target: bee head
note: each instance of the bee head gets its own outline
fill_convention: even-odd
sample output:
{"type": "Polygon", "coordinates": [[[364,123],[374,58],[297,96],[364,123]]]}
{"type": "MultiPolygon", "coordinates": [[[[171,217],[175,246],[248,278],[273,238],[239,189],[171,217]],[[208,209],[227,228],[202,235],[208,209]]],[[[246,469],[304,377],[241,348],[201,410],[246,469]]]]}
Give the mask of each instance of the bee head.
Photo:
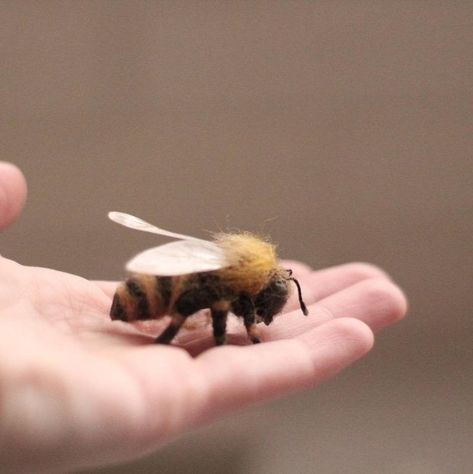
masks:
{"type": "Polygon", "coordinates": [[[271,278],[268,283],[258,294],[255,299],[255,307],[258,322],[264,322],[267,326],[272,322],[275,315],[281,312],[289,297],[289,282],[292,281],[296,284],[298,292],[298,296],[301,309],[305,316],[309,313],[302,299],[301,289],[297,280],[292,275],[292,270],[286,270],[281,272],[276,272],[271,278]]]}

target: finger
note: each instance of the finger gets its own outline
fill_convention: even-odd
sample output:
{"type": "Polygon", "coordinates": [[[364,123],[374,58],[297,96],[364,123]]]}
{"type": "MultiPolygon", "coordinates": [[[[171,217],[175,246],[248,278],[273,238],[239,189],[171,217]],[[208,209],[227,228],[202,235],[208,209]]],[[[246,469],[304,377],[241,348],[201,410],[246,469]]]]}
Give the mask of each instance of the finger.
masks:
{"type": "Polygon", "coordinates": [[[171,347],[145,347],[117,355],[132,373],[142,389],[147,405],[143,407],[143,422],[138,424],[140,444],[144,446],[159,443],[163,438],[251,403],[279,396],[316,385],[355,361],[371,349],[374,335],[366,325],[354,319],[340,319],[314,329],[298,338],[245,347],[225,346],[214,348],[204,353],[196,360],[190,358],[185,351],[171,347]]]}
{"type": "Polygon", "coordinates": [[[3,229],[13,223],[19,215],[24,205],[26,199],[27,189],[26,181],[21,171],[13,164],[5,162],[0,162],[0,229],[3,229]]]}
{"type": "MultiPolygon", "coordinates": [[[[309,316],[303,316],[299,310],[286,313],[274,319],[270,326],[257,325],[259,330],[262,341],[272,341],[297,337],[329,321],[346,317],[355,318],[367,324],[371,329],[376,331],[403,318],[407,309],[406,299],[402,291],[392,282],[384,278],[371,278],[358,283],[333,294],[309,306],[309,316]]],[[[200,330],[178,336],[177,340],[179,345],[185,348],[192,355],[196,355],[214,344],[209,330],[200,330]]],[[[248,344],[248,340],[240,323],[228,336],[229,344],[248,344]]]]}
{"type": "MultiPolygon", "coordinates": [[[[301,290],[304,301],[308,305],[348,287],[361,281],[371,278],[384,278],[388,279],[389,277],[384,271],[374,265],[361,262],[353,262],[316,271],[308,271],[302,274],[299,278],[299,282],[301,286],[301,290]]],[[[294,290],[284,310],[289,311],[299,308],[299,303],[297,294],[294,290]]]]}
{"type": "Polygon", "coordinates": [[[407,303],[406,298],[401,289],[392,282],[383,278],[371,278],[352,285],[325,298],[309,306],[309,317],[302,317],[298,310],[278,317],[268,328],[262,328],[263,338],[269,340],[294,337],[330,320],[346,317],[355,318],[367,324],[373,331],[377,331],[386,326],[399,321],[405,316],[407,309],[407,303]]]}
{"type": "Polygon", "coordinates": [[[210,350],[202,354],[197,360],[204,381],[203,385],[205,392],[194,398],[193,414],[206,418],[255,402],[313,386],[330,377],[368,352],[373,345],[373,335],[369,328],[359,321],[352,319],[340,319],[311,330],[295,339],[273,342],[245,347],[226,346],[210,350]]]}

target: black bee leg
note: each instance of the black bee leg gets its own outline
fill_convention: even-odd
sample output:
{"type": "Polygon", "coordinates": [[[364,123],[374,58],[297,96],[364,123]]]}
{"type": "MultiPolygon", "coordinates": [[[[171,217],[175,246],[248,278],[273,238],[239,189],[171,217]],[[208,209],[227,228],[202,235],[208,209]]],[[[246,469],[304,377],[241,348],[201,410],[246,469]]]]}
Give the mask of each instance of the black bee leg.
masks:
{"type": "Polygon", "coordinates": [[[243,317],[245,326],[249,339],[254,343],[260,343],[261,341],[258,335],[258,329],[256,323],[254,302],[247,293],[240,294],[238,299],[234,302],[232,307],[234,312],[239,316],[243,317]]]}
{"type": "Polygon", "coordinates": [[[261,341],[258,335],[258,329],[255,321],[255,317],[254,313],[252,314],[248,314],[244,315],[244,320],[245,326],[248,336],[253,343],[260,343],[261,341]]]}
{"type": "Polygon", "coordinates": [[[155,340],[155,343],[162,344],[169,344],[175,336],[181,327],[185,320],[185,316],[178,314],[174,314],[169,325],[167,327],[155,340]]]}
{"type": "Polygon", "coordinates": [[[226,304],[217,305],[211,308],[211,312],[213,329],[213,334],[215,341],[215,345],[224,345],[226,342],[226,326],[228,311],[228,305],[226,304]]]}

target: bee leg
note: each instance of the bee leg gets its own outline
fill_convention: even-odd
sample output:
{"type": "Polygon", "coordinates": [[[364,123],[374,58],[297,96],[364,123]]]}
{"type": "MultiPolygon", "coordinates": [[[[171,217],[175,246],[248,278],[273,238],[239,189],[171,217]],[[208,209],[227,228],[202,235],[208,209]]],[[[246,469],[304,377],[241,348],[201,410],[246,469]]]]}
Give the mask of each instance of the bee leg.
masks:
{"type": "Polygon", "coordinates": [[[174,314],[169,325],[167,327],[155,340],[155,343],[162,344],[169,344],[175,336],[181,327],[184,322],[186,317],[180,314],[174,314]]]}
{"type": "Polygon", "coordinates": [[[258,335],[258,329],[256,324],[255,309],[253,301],[249,295],[244,293],[239,296],[237,301],[233,305],[233,309],[236,314],[243,317],[245,326],[249,339],[254,343],[260,343],[261,341],[258,335]]]}
{"type": "Polygon", "coordinates": [[[247,332],[248,336],[252,343],[260,343],[261,341],[258,334],[258,329],[256,324],[256,320],[254,308],[253,304],[250,305],[252,306],[248,305],[248,309],[243,315],[245,327],[247,332]]]}
{"type": "Polygon", "coordinates": [[[216,345],[224,345],[226,342],[226,326],[228,311],[229,309],[227,304],[218,304],[211,308],[211,312],[213,331],[214,340],[216,345]]]}
{"type": "Polygon", "coordinates": [[[258,329],[255,321],[255,317],[253,313],[250,317],[250,315],[245,315],[244,318],[245,327],[249,338],[253,343],[260,343],[261,341],[258,335],[258,329]]]}

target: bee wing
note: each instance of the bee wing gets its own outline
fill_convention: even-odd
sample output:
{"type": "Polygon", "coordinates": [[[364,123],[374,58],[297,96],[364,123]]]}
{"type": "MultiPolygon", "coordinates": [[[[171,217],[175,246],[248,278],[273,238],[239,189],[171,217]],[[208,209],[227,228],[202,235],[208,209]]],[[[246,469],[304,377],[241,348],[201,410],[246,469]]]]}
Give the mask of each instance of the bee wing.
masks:
{"type": "Polygon", "coordinates": [[[143,251],[130,260],[126,265],[126,269],[131,272],[142,273],[160,276],[171,276],[215,270],[222,268],[228,265],[222,249],[217,245],[211,242],[196,240],[182,240],[166,244],[143,251]]]}
{"type": "Polygon", "coordinates": [[[129,214],[120,212],[113,211],[108,213],[109,219],[117,223],[129,228],[145,232],[147,232],[170,237],[183,240],[195,240],[204,242],[208,242],[207,241],[182,234],[180,234],[165,230],[151,224],[139,218],[129,214]]]}

